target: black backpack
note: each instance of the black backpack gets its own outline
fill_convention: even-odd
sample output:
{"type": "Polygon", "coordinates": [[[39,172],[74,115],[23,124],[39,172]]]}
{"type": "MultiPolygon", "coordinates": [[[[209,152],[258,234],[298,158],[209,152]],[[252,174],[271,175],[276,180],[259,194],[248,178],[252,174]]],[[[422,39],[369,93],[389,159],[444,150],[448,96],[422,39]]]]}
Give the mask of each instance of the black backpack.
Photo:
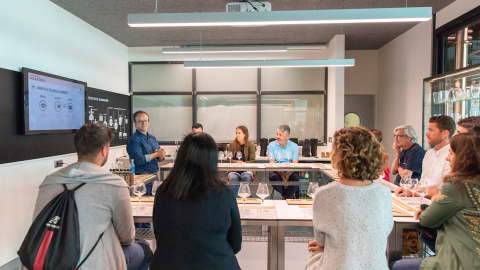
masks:
{"type": "Polygon", "coordinates": [[[28,269],[40,270],[41,269],[76,269],[80,267],[91,254],[103,235],[103,232],[93,247],[81,263],[78,263],[80,258],[80,244],[79,225],[77,208],[74,196],[74,192],[86,183],[83,183],[69,191],[64,183],[64,191],[52,199],[42,210],[34,220],[18,252],[17,252],[23,265],[28,269]]]}

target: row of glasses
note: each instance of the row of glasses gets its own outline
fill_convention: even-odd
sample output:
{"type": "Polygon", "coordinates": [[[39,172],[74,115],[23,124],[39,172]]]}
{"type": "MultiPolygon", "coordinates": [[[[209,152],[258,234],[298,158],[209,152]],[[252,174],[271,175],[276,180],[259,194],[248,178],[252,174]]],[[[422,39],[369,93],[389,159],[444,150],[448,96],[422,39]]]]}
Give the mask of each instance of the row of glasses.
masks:
{"type": "MultiPolygon", "coordinates": [[[[143,181],[137,181],[135,184],[133,191],[133,194],[139,197],[139,208],[142,208],[141,202],[141,198],[145,193],[146,195],[146,187],[143,181]]],[[[163,182],[158,181],[154,181],[152,187],[152,194],[154,197],[158,188],[162,183],[163,182]]]]}
{"type": "MultiPolygon", "coordinates": [[[[243,211],[246,212],[246,198],[252,195],[250,190],[249,183],[247,182],[241,182],[240,185],[238,192],[239,198],[240,196],[243,200],[243,211]]],[[[256,195],[261,199],[262,211],[264,211],[264,199],[271,195],[267,184],[268,183],[259,183],[258,189],[257,190],[256,195]]]]}
{"type": "Polygon", "coordinates": [[[432,93],[432,102],[435,103],[440,103],[452,101],[452,102],[456,101],[465,100],[473,98],[479,98],[480,96],[480,86],[474,87],[472,84],[471,86],[464,89],[456,87],[446,90],[442,90],[432,93]]]}
{"type": "MultiPolygon", "coordinates": [[[[219,151],[218,154],[218,158],[221,162],[226,159],[227,159],[227,161],[231,162],[231,161],[234,156],[232,151],[219,151]]],[[[242,160],[243,155],[241,151],[237,151],[236,155],[235,156],[238,160],[242,160]]]]}

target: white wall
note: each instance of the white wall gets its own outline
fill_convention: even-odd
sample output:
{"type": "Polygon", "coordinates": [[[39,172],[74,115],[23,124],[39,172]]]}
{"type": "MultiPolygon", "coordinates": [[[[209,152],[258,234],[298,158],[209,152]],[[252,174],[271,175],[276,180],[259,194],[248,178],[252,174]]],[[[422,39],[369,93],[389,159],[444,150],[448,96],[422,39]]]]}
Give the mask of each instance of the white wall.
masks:
{"type": "MultiPolygon", "coordinates": [[[[432,34],[432,20],[419,24],[387,44],[378,50],[378,84],[377,107],[377,128],[384,133],[383,142],[391,161],[395,155],[392,149],[393,139],[393,129],[397,126],[404,124],[412,124],[419,135],[419,144],[422,144],[423,84],[423,79],[431,76],[432,34]]],[[[437,13],[437,28],[469,11],[480,4],[480,0],[457,0],[437,13]]]]}
{"type": "MultiPolygon", "coordinates": [[[[0,0],[0,34],[1,38],[0,47],[0,68],[20,71],[22,66],[87,82],[90,87],[121,93],[128,94],[128,54],[127,47],[49,1],[45,0],[30,1],[26,0],[0,0]]],[[[16,253],[30,225],[39,185],[45,176],[53,172],[53,160],[61,159],[68,164],[76,161],[76,154],[65,155],[12,163],[0,165],[0,174],[2,178],[2,187],[0,191],[0,251],[0,266],[5,264],[17,257],[16,253]]],[[[109,163],[117,156],[124,155],[125,146],[111,148],[109,163]]]]}
{"type": "Polygon", "coordinates": [[[345,95],[377,95],[378,67],[378,50],[347,50],[345,53],[345,59],[355,59],[355,66],[351,67],[345,68],[345,95]]]}

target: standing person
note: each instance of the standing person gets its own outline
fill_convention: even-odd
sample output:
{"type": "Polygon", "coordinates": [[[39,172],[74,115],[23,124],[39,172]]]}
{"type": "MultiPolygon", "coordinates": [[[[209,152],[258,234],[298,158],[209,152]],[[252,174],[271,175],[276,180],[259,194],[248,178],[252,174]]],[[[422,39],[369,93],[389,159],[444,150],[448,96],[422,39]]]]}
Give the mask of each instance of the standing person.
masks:
{"type": "MultiPolygon", "coordinates": [[[[390,171],[388,161],[388,155],[385,150],[384,155],[386,160],[385,162],[385,166],[384,175],[383,179],[389,182],[390,182],[390,171]]],[[[376,129],[371,129],[370,131],[375,137],[379,143],[382,143],[383,135],[381,131],[376,129]]]]}
{"type": "Polygon", "coordinates": [[[194,123],[196,124],[192,125],[192,132],[194,133],[203,132],[203,125],[199,123],[194,123]]]}
{"type": "Polygon", "coordinates": [[[400,184],[401,177],[409,176],[420,179],[422,171],[422,162],[425,154],[425,150],[421,146],[416,143],[418,138],[418,137],[414,129],[411,125],[403,125],[395,128],[394,133],[395,140],[393,144],[393,150],[395,151],[396,155],[392,163],[391,170],[393,175],[397,174],[395,181],[396,186],[400,184]]]}
{"type": "MultiPolygon", "coordinates": [[[[267,150],[269,161],[271,163],[298,163],[299,157],[299,150],[298,145],[293,142],[289,140],[290,130],[289,125],[280,125],[277,129],[276,141],[273,141],[268,145],[267,150]]],[[[271,171],[269,174],[269,181],[294,181],[299,182],[299,176],[298,172],[287,172],[279,171],[275,172],[271,171]]],[[[295,193],[298,189],[298,186],[283,186],[273,185],[274,189],[282,195],[282,199],[290,199],[294,198],[295,193]]]]}
{"type": "Polygon", "coordinates": [[[348,127],[335,132],[331,155],[332,165],[338,172],[340,179],[316,190],[313,205],[313,226],[315,239],[308,244],[309,251],[315,251],[319,257],[310,252],[309,257],[317,257],[317,260],[309,259],[306,269],[362,269],[388,269],[385,253],[387,246],[387,239],[393,227],[393,219],[391,210],[392,200],[390,190],[375,182],[384,170],[385,160],[383,147],[367,129],[359,127],[348,127]]]}
{"type": "Polygon", "coordinates": [[[439,228],[435,250],[437,255],[425,258],[411,259],[406,259],[398,261],[393,264],[393,269],[419,269],[423,270],[430,269],[448,270],[465,269],[480,269],[480,257],[478,253],[480,249],[480,242],[478,241],[480,217],[480,140],[478,134],[467,133],[454,136],[450,142],[450,150],[447,159],[451,167],[452,173],[445,177],[443,188],[440,193],[424,211],[418,209],[414,217],[419,220],[421,226],[432,228],[439,228]]]}
{"type": "MultiPolygon", "coordinates": [[[[233,152],[233,159],[231,159],[231,163],[245,163],[243,162],[251,163],[255,162],[255,156],[256,152],[254,143],[249,140],[249,133],[247,127],[243,126],[238,126],[236,129],[236,138],[228,145],[227,150],[233,152]],[[238,159],[236,154],[237,152],[241,153],[242,158],[238,159]]],[[[237,182],[232,185],[233,192],[238,198],[239,181],[246,182],[251,182],[254,176],[254,172],[250,171],[241,171],[237,172],[228,172],[228,179],[233,182],[237,182]]]]}
{"type": "MultiPolygon", "coordinates": [[[[138,111],[133,114],[133,119],[136,131],[128,140],[127,145],[127,149],[130,159],[133,159],[135,164],[135,174],[155,174],[159,171],[158,162],[164,159],[166,155],[166,150],[160,147],[156,139],[152,134],[148,133],[149,121],[149,117],[147,113],[143,111],[138,111]]],[[[147,191],[146,195],[151,195],[152,183],[146,184],[147,191]]],[[[158,181],[158,174],[157,179],[158,181]]]]}
{"type": "Polygon", "coordinates": [[[151,255],[151,251],[146,242],[142,242],[142,246],[133,242],[135,234],[133,223],[132,209],[128,187],[123,178],[111,173],[102,166],[107,162],[109,151],[110,143],[114,136],[113,132],[107,127],[97,124],[86,124],[79,129],[74,138],[74,143],[79,161],[47,176],[40,186],[34,212],[34,219],[50,201],[64,190],[63,184],[71,190],[83,183],[87,183],[75,191],[75,200],[78,214],[80,238],[79,244],[81,248],[80,261],[85,258],[96,242],[101,234],[104,233],[101,239],[81,268],[82,269],[147,269],[151,255]]]}
{"type": "Polygon", "coordinates": [[[151,264],[151,269],[240,269],[239,265],[235,256],[241,249],[242,235],[240,217],[236,199],[230,187],[220,179],[218,172],[218,152],[215,142],[211,136],[205,133],[191,133],[185,137],[179,149],[177,159],[171,172],[159,188],[155,197],[153,212],[153,219],[154,229],[157,246],[151,264]]]}

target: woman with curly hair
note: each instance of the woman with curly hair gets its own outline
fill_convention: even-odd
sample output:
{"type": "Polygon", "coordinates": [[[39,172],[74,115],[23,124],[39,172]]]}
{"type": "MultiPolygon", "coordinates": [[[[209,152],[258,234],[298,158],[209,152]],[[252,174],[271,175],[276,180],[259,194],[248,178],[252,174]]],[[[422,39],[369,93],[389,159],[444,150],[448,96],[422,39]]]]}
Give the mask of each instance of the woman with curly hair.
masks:
{"type": "Polygon", "coordinates": [[[313,223],[315,239],[308,244],[309,251],[316,251],[309,254],[306,269],[388,269],[386,257],[387,238],[393,227],[393,219],[391,211],[392,197],[389,189],[374,182],[383,172],[385,163],[384,150],[381,145],[367,129],[359,127],[349,127],[335,132],[331,156],[333,166],[338,172],[340,180],[318,188],[314,196],[313,211],[313,223]]]}
{"type": "Polygon", "coordinates": [[[462,133],[451,138],[450,145],[450,152],[447,158],[453,172],[445,177],[443,187],[440,194],[433,198],[430,206],[423,211],[418,209],[414,217],[419,220],[421,226],[432,228],[439,228],[435,244],[436,255],[427,258],[407,259],[398,261],[393,264],[393,270],[408,269],[419,269],[423,270],[430,269],[480,269],[480,147],[480,137],[474,133],[462,133]]]}

